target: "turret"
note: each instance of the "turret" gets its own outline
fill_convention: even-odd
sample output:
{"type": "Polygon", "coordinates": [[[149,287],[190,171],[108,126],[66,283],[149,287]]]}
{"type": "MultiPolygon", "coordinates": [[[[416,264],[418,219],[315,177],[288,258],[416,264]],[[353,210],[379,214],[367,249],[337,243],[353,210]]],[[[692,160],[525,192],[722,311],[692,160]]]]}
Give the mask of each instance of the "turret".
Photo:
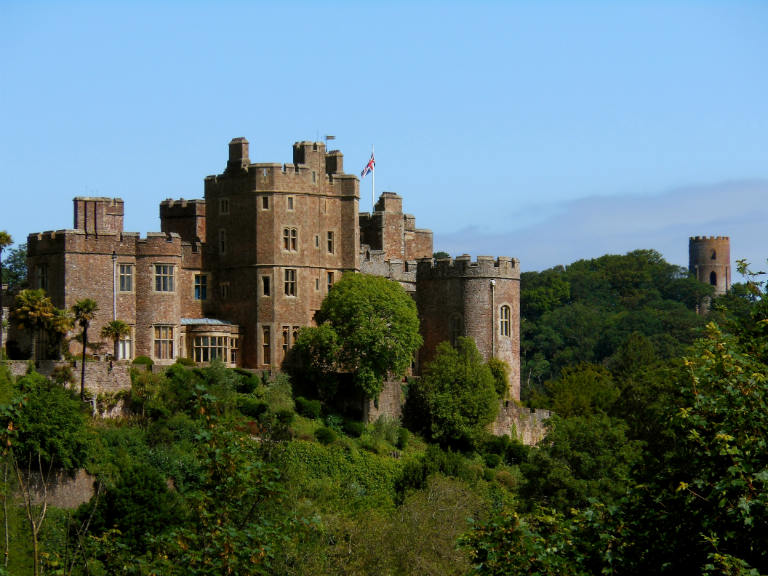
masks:
{"type": "Polygon", "coordinates": [[[689,270],[700,281],[712,285],[715,290],[715,295],[725,294],[730,289],[731,283],[730,250],[729,236],[697,236],[689,238],[689,270]]]}

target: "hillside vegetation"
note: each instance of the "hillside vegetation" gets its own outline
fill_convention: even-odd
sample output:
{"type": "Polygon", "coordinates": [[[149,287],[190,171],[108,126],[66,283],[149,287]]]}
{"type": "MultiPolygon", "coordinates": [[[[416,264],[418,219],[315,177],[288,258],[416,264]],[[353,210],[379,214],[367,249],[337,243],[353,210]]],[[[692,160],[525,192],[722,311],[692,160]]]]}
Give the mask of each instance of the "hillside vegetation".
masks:
{"type": "Polygon", "coordinates": [[[155,374],[136,365],[124,419],[95,420],[77,395],[33,372],[16,380],[0,365],[4,538],[7,561],[0,574],[390,574],[394,575],[637,574],[758,574],[768,572],[768,447],[768,306],[759,277],[751,275],[729,295],[712,300],[708,318],[694,312],[712,292],[652,251],[636,251],[522,276],[523,370],[527,402],[554,410],[547,437],[532,449],[508,437],[491,437],[483,430],[499,398],[498,367],[483,363],[470,339],[442,348],[423,380],[408,382],[405,424],[383,418],[366,425],[341,411],[336,400],[346,384],[364,393],[376,379],[352,381],[342,372],[334,383],[332,365],[355,361],[341,352],[343,339],[320,330],[306,336],[305,360],[327,345],[337,352],[332,361],[320,367],[300,363],[292,374],[255,374],[218,365],[200,368],[181,362],[155,374]],[[96,495],[72,512],[20,501],[26,470],[71,470],[84,468],[97,479],[96,495]]]}

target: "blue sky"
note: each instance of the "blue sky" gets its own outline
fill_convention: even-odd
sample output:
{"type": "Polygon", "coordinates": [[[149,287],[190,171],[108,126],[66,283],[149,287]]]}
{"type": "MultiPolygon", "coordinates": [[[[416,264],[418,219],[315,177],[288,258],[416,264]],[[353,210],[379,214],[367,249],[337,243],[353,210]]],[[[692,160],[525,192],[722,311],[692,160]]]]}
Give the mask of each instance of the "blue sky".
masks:
{"type": "MultiPolygon", "coordinates": [[[[126,230],[143,232],[159,230],[158,205],[162,199],[202,197],[204,176],[224,170],[229,139],[243,135],[250,141],[252,162],[291,162],[291,143],[335,134],[348,172],[359,173],[375,144],[377,191],[399,192],[419,225],[434,230],[436,250],[515,256],[526,271],[637,248],[657,248],[671,263],[686,264],[688,235],[730,235],[733,256],[764,264],[768,251],[764,230],[768,215],[768,2],[458,2],[50,2],[3,0],[0,4],[0,223],[18,242],[31,232],[72,227],[72,197],[79,195],[118,196],[126,201],[126,230]]],[[[361,211],[370,210],[370,179],[361,182],[361,211]]]]}

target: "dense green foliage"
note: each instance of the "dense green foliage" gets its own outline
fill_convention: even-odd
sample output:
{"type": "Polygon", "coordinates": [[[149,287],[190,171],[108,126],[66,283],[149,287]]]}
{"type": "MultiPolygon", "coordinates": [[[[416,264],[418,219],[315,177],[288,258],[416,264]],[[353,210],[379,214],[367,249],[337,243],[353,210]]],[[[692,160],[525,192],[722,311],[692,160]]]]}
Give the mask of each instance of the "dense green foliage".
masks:
{"type": "Polygon", "coordinates": [[[332,287],[316,315],[317,327],[302,329],[293,348],[291,373],[297,378],[307,379],[323,390],[334,373],[340,371],[351,373],[358,388],[369,398],[377,398],[382,388],[384,378],[389,374],[399,378],[405,373],[422,342],[416,305],[413,300],[398,283],[381,277],[358,274],[346,274],[332,287]]]}
{"type": "Polygon", "coordinates": [[[523,465],[522,506],[508,511],[477,527],[463,541],[472,556],[475,574],[705,574],[754,575],[768,573],[768,548],[764,545],[768,524],[768,372],[765,357],[766,298],[763,285],[752,274],[745,285],[714,301],[711,316],[732,333],[725,333],[712,322],[681,362],[660,360],[652,337],[634,333],[607,361],[608,370],[589,366],[562,369],[561,378],[545,385],[546,402],[564,412],[550,420],[550,433],[523,465]]]}
{"type": "Polygon", "coordinates": [[[498,410],[499,400],[496,390],[496,379],[490,367],[483,359],[472,339],[459,337],[455,349],[447,341],[438,345],[435,357],[425,368],[422,378],[412,383],[409,392],[409,420],[414,427],[421,428],[418,424],[423,423],[423,431],[433,440],[443,445],[464,449],[474,447],[484,434],[487,427],[494,419],[498,410]]]}
{"type": "Polygon", "coordinates": [[[622,256],[608,255],[592,260],[585,260],[539,272],[526,272],[521,275],[521,315],[522,395],[527,398],[534,391],[540,391],[544,382],[557,376],[564,367],[582,362],[602,362],[610,359],[632,333],[639,333],[648,338],[659,356],[665,358],[678,357],[693,342],[704,322],[696,312],[697,308],[712,292],[712,288],[690,277],[686,269],[669,264],[654,250],[638,250],[622,256]]]}
{"type": "MultiPolygon", "coordinates": [[[[34,539],[24,507],[7,507],[9,572],[31,574],[35,558],[45,574],[279,574],[308,576],[321,574],[478,575],[704,574],[753,575],[768,573],[768,372],[765,355],[768,321],[764,287],[753,274],[730,294],[713,300],[706,329],[690,310],[709,289],[695,286],[648,251],[547,271],[523,287],[532,326],[531,342],[560,343],[548,351],[536,351],[547,364],[529,398],[553,412],[544,441],[530,448],[513,437],[491,437],[484,430],[503,393],[504,365],[483,362],[472,340],[460,340],[456,349],[445,344],[421,380],[411,379],[404,388],[411,432],[386,416],[366,424],[340,415],[328,401],[356,371],[337,372],[336,360],[304,373],[321,382],[316,399],[307,399],[286,375],[226,369],[220,362],[201,368],[178,363],[161,371],[135,367],[126,417],[112,422],[89,417],[72,393],[34,372],[15,380],[0,364],[0,387],[5,471],[12,453],[60,468],[84,467],[96,477],[97,493],[75,513],[50,508],[34,539]]],[[[322,329],[309,341],[316,351],[343,345],[343,338],[322,329]]],[[[18,489],[11,476],[4,479],[1,494],[9,504],[18,489]]]]}
{"type": "Polygon", "coordinates": [[[27,283],[27,244],[20,244],[15,248],[10,249],[2,253],[2,283],[7,284],[9,293],[14,293],[26,287],[27,283]]]}

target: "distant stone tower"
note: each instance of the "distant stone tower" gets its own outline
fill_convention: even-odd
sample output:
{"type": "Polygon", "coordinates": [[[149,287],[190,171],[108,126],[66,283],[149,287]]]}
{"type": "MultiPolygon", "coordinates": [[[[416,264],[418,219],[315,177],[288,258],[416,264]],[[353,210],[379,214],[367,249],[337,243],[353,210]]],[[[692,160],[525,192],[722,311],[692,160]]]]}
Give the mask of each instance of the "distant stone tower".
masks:
{"type": "Polygon", "coordinates": [[[725,294],[730,288],[731,284],[730,249],[729,237],[723,236],[711,237],[698,236],[689,238],[689,271],[696,276],[699,281],[712,285],[715,290],[715,295],[725,294]]]}

